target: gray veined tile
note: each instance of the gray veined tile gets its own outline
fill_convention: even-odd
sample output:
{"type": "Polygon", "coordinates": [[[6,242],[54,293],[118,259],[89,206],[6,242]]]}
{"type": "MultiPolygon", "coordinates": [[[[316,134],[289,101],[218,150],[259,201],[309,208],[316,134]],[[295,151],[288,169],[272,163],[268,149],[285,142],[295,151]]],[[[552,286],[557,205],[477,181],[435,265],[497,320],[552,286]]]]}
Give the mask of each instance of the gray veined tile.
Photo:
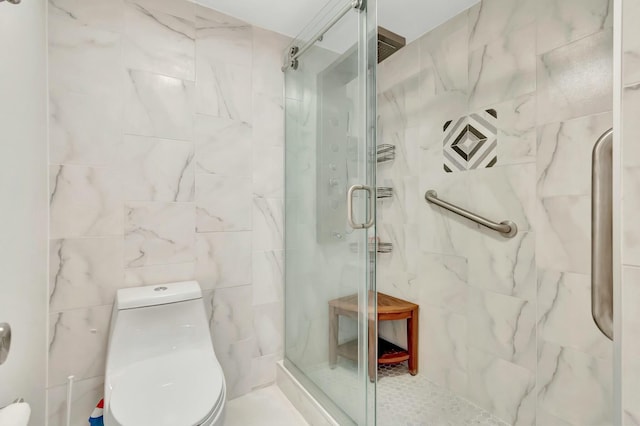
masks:
{"type": "Polygon", "coordinates": [[[252,184],[254,197],[275,198],[284,198],[284,187],[285,183],[284,170],[284,147],[280,146],[270,147],[254,146],[253,153],[253,182],[252,184]]]}
{"type": "Polygon", "coordinates": [[[537,390],[539,407],[551,414],[574,424],[598,426],[613,425],[611,415],[613,411],[612,378],[612,371],[611,360],[599,359],[575,350],[545,342],[539,346],[538,353],[537,390]]]}
{"type": "Polygon", "coordinates": [[[118,174],[106,168],[94,168],[74,166],[51,166],[49,182],[50,188],[49,196],[50,204],[50,239],[95,236],[111,236],[122,235],[122,228],[123,220],[122,215],[121,184],[118,174]]]}
{"type": "Polygon", "coordinates": [[[275,250],[273,251],[254,251],[252,255],[252,264],[253,304],[255,305],[282,302],[284,299],[284,250],[275,250]]]}
{"type": "Polygon", "coordinates": [[[199,59],[215,62],[222,62],[248,66],[252,65],[253,41],[253,27],[247,23],[209,8],[197,6],[196,13],[197,39],[199,59]]]}
{"type": "Polygon", "coordinates": [[[128,202],[125,207],[125,266],[130,268],[153,265],[192,262],[195,258],[195,243],[194,239],[195,223],[195,206],[191,203],[137,202],[128,202]]]}
{"type": "Polygon", "coordinates": [[[222,367],[225,377],[227,389],[227,398],[230,400],[246,394],[250,392],[252,388],[252,353],[251,351],[255,344],[255,339],[254,337],[230,344],[228,348],[220,349],[216,348],[216,354],[222,367]]]}
{"type": "MultiPolygon", "coordinates": [[[[97,404],[104,396],[104,377],[100,376],[83,380],[78,380],[74,381],[71,405],[71,414],[70,425],[84,425],[87,421],[88,414],[92,413],[97,404]]],[[[67,398],[68,386],[66,384],[54,387],[47,390],[48,426],[63,426],[67,425],[66,419],[67,415],[67,398]]]]}
{"type": "Polygon", "coordinates": [[[528,25],[488,44],[481,46],[470,52],[469,63],[469,101],[471,108],[476,109],[511,99],[536,90],[535,25],[528,25]]]}
{"type": "Polygon", "coordinates": [[[469,299],[468,321],[469,345],[473,347],[525,368],[531,371],[535,371],[536,361],[536,310],[535,301],[528,301],[475,288],[471,288],[469,299]]]}
{"type": "Polygon", "coordinates": [[[590,255],[591,222],[590,218],[591,204],[590,196],[560,196],[556,197],[543,198],[539,201],[537,211],[536,238],[536,256],[538,267],[549,270],[573,272],[586,274],[590,273],[591,260],[590,255]]]}
{"type": "Polygon", "coordinates": [[[497,148],[498,156],[498,165],[509,165],[536,162],[536,97],[534,92],[494,105],[491,108],[498,112],[498,139],[499,143],[497,148]]]}
{"type": "Polygon", "coordinates": [[[213,233],[201,233],[196,235],[196,251],[197,255],[196,270],[196,278],[204,289],[213,289],[249,285],[252,280],[252,244],[250,232],[215,232],[213,233]]]}
{"type": "Polygon", "coordinates": [[[550,342],[579,350],[593,356],[612,361],[613,344],[600,332],[592,318],[591,309],[591,282],[590,275],[540,270],[538,277],[538,326],[539,338],[544,341],[550,342]]]}
{"type": "Polygon", "coordinates": [[[196,33],[194,20],[182,18],[160,10],[154,6],[148,6],[137,2],[127,2],[125,6],[125,27],[123,45],[124,64],[128,68],[147,71],[187,80],[195,80],[195,39],[196,33]]]}
{"type": "Polygon", "coordinates": [[[563,195],[589,195],[591,191],[591,160],[593,147],[600,136],[607,130],[612,127],[612,117],[611,112],[597,115],[580,118],[564,122],[548,124],[539,128],[538,133],[537,177],[538,195],[544,197],[563,195]]]}
{"type": "Polygon", "coordinates": [[[537,53],[543,53],[613,26],[613,2],[609,0],[585,0],[581,1],[569,0],[536,0],[538,17],[537,26],[537,53]]]}
{"type": "Polygon", "coordinates": [[[193,137],[195,104],[195,86],[193,82],[182,80],[167,76],[129,69],[127,73],[127,86],[124,131],[129,134],[190,141],[193,137]]]}
{"type": "Polygon", "coordinates": [[[608,29],[546,53],[538,57],[537,76],[538,99],[537,103],[538,117],[538,124],[542,124],[609,111],[612,109],[613,77],[613,45],[612,30],[608,29]]]}
{"type": "Polygon", "coordinates": [[[197,171],[224,176],[247,177],[251,176],[252,156],[252,128],[248,123],[227,118],[197,114],[195,130],[196,150],[197,171]]]}
{"type": "Polygon", "coordinates": [[[482,236],[470,242],[472,246],[469,256],[469,283],[473,286],[508,296],[511,296],[530,301],[535,301],[536,289],[535,233],[522,231],[510,239],[506,239],[492,231],[482,230],[482,236]]]}
{"type": "Polygon", "coordinates": [[[123,243],[121,237],[110,237],[106,238],[88,238],[51,240],[49,246],[49,307],[52,312],[56,312],[76,308],[112,304],[117,290],[124,286],[123,253],[123,243]]]}
{"type": "Polygon", "coordinates": [[[197,232],[235,231],[252,230],[251,204],[252,206],[251,177],[233,177],[198,173],[196,177],[197,232]]]}
{"type": "Polygon", "coordinates": [[[271,303],[253,306],[253,325],[256,338],[256,351],[255,356],[262,356],[276,354],[281,356],[285,353],[283,352],[284,340],[284,306],[282,302],[271,303]]]}
{"type": "Polygon", "coordinates": [[[276,250],[284,248],[284,201],[281,199],[270,199],[255,197],[253,200],[252,210],[253,222],[253,250],[276,250]]]}
{"type": "Polygon", "coordinates": [[[626,85],[636,83],[640,81],[640,28],[636,24],[640,19],[640,3],[631,1],[624,1],[623,26],[623,59],[624,63],[623,70],[623,83],[626,85]]]}
{"type": "Polygon", "coordinates": [[[149,9],[155,9],[161,13],[171,15],[188,21],[195,22],[196,4],[188,0],[124,0],[127,4],[149,9]]]}
{"type": "Polygon", "coordinates": [[[77,381],[100,376],[104,374],[110,318],[112,307],[108,305],[90,308],[73,310],[53,314],[49,316],[49,340],[48,344],[49,362],[48,386],[53,386],[66,384],[68,376],[73,375],[77,381]]]}
{"type": "Polygon", "coordinates": [[[195,279],[195,262],[188,263],[161,265],[155,265],[142,267],[130,268],[125,269],[124,274],[124,281],[127,286],[142,286],[175,282],[186,281],[195,279]]]}
{"type": "Polygon", "coordinates": [[[124,140],[122,164],[122,168],[124,187],[124,196],[126,200],[147,201],[193,201],[195,192],[194,153],[193,143],[189,142],[136,136],[125,135],[124,140]]]}
{"type": "Polygon", "coordinates": [[[493,41],[534,22],[536,18],[536,0],[484,0],[479,4],[469,9],[468,13],[469,19],[469,41],[470,49],[474,50],[493,41]]]}
{"type": "Polygon", "coordinates": [[[536,395],[535,391],[536,381],[535,374],[527,369],[511,363],[487,353],[471,348],[469,352],[469,367],[468,371],[469,381],[469,396],[474,402],[510,424],[532,426],[536,424],[536,395]]]}
{"type": "Polygon", "coordinates": [[[231,344],[254,336],[253,326],[253,313],[251,301],[252,297],[252,289],[251,285],[245,285],[236,287],[222,288],[215,289],[213,293],[211,332],[215,348],[223,347],[227,347],[231,344]]]}
{"type": "MultiPolygon", "coordinates": [[[[419,299],[431,305],[435,305],[462,315],[466,315],[469,289],[468,284],[468,267],[467,258],[428,253],[422,253],[418,256],[420,268],[417,272],[417,276],[413,279],[419,288],[419,299]]],[[[384,280],[379,281],[383,286],[384,280]]]]}
{"type": "Polygon", "coordinates": [[[49,0],[48,15],[49,30],[50,34],[66,30],[72,25],[119,32],[122,30],[124,13],[124,0],[96,0],[92,1],[80,0],[49,0]]]}

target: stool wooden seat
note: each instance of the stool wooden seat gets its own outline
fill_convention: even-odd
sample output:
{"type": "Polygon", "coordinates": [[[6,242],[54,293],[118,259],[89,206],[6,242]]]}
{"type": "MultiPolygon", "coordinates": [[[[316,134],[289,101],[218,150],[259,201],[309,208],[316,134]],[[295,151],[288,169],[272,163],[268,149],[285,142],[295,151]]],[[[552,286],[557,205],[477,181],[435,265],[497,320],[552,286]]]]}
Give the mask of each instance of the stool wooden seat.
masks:
{"type": "MultiPolygon", "coordinates": [[[[408,361],[410,375],[416,375],[418,371],[418,341],[419,319],[419,305],[381,293],[377,293],[377,321],[407,320],[407,340],[408,346],[406,350],[375,336],[375,326],[372,309],[374,293],[369,291],[369,363],[368,368],[370,379],[375,378],[377,365],[384,364],[393,364],[408,361]],[[375,341],[378,341],[378,354],[375,353],[375,341]]],[[[332,367],[336,365],[338,356],[358,361],[357,340],[338,345],[339,316],[344,316],[358,320],[358,295],[354,294],[329,301],[329,362],[332,367]]]]}

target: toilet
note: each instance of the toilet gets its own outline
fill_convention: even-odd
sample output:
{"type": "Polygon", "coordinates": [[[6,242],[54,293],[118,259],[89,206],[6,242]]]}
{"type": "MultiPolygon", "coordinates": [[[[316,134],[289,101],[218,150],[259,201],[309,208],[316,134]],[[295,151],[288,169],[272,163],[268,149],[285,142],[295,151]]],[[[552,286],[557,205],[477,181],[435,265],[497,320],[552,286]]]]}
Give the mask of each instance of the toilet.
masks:
{"type": "Polygon", "coordinates": [[[226,391],[223,373],[214,351],[200,286],[194,281],[156,285],[118,290],[114,305],[110,331],[105,377],[104,426],[222,426],[224,422],[226,391]]]}

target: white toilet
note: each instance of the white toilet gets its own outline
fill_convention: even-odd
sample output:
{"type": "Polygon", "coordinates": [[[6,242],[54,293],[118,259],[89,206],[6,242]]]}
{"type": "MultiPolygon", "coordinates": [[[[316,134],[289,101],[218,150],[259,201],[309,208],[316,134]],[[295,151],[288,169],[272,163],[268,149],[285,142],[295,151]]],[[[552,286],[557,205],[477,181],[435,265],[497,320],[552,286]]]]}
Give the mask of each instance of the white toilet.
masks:
{"type": "Polygon", "coordinates": [[[223,372],[214,352],[199,283],[190,281],[118,290],[111,325],[105,377],[104,426],[222,426],[224,422],[226,392],[223,372]]]}

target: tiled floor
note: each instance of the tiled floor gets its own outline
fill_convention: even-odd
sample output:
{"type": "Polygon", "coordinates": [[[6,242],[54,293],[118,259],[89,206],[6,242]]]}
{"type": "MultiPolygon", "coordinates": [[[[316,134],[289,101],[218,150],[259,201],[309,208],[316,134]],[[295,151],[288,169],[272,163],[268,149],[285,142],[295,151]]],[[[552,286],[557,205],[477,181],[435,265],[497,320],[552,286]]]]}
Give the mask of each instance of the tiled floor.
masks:
{"type": "MultiPolygon", "coordinates": [[[[507,424],[476,405],[431,382],[424,375],[410,376],[404,363],[394,367],[380,368],[377,389],[377,425],[382,426],[464,426],[472,425],[485,426],[508,426],[507,424]]],[[[358,400],[352,397],[359,390],[354,363],[342,359],[335,369],[323,368],[309,375],[332,399],[340,401],[341,408],[353,417],[353,413],[357,413],[358,400]]]]}
{"type": "Polygon", "coordinates": [[[225,426],[308,426],[308,424],[277,386],[274,385],[269,387],[257,390],[238,398],[232,400],[227,403],[227,412],[225,426]]]}

